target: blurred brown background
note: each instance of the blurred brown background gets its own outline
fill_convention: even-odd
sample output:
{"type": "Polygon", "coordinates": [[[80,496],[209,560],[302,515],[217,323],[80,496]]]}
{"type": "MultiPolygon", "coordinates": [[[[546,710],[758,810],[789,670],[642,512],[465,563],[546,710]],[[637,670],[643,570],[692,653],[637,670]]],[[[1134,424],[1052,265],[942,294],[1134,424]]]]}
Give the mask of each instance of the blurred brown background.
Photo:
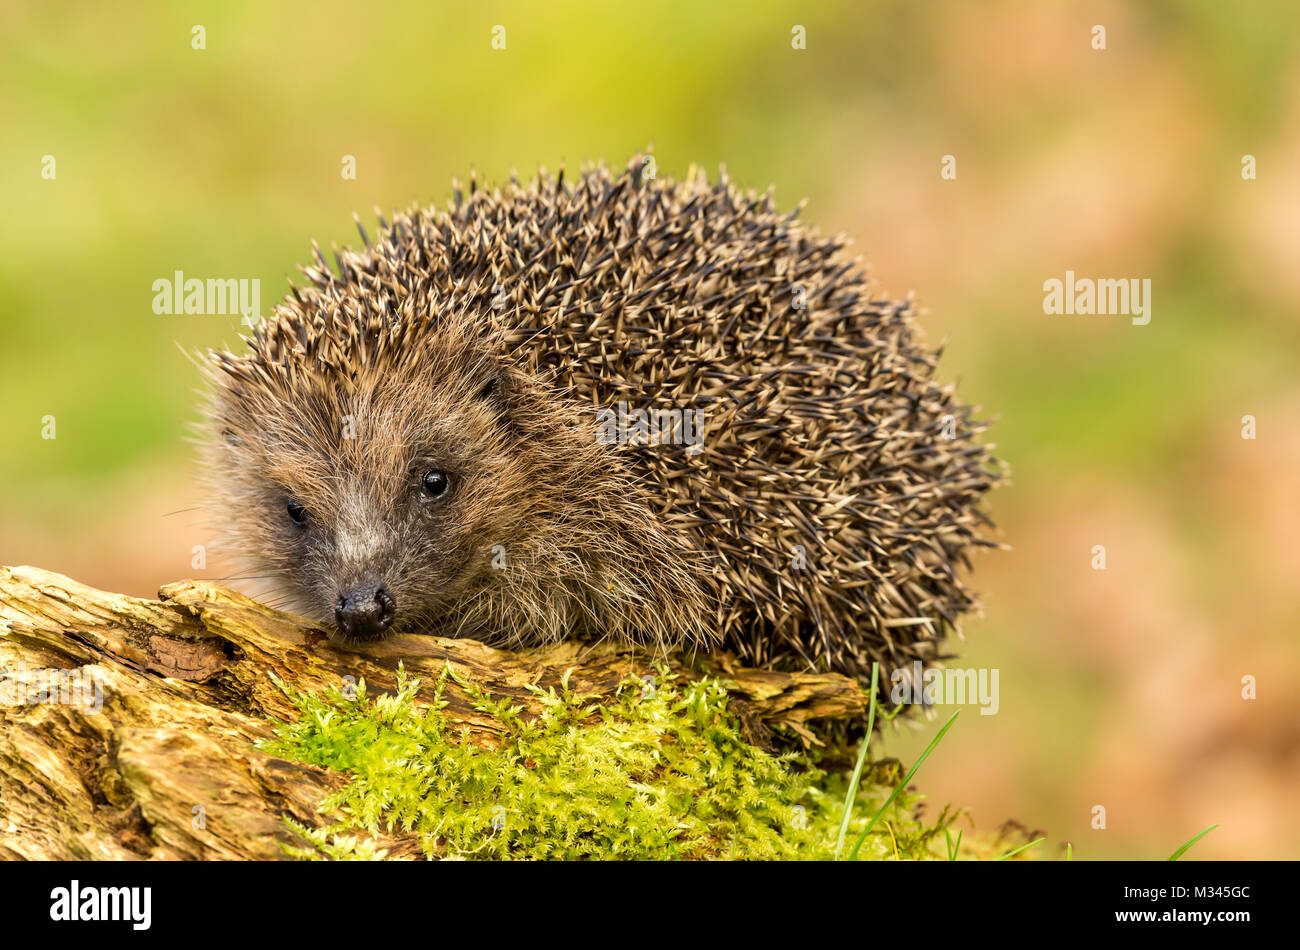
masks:
{"type": "MultiPolygon", "coordinates": [[[[515,3],[48,5],[10,0],[0,7],[0,397],[0,563],[34,563],[103,587],[151,595],[160,583],[193,574],[191,548],[206,541],[185,431],[197,378],[181,349],[236,342],[238,318],[154,315],[152,281],[173,275],[261,279],[264,313],[309,253],[307,239],[353,241],[351,212],[446,199],[450,177],[475,168],[488,180],[601,157],[616,165],[652,142],[661,174],[680,176],[693,161],[775,193],[787,207],[808,195],[807,221],[850,233],[886,291],[919,296],[929,339],[948,342],[941,373],[998,420],[993,435],[1015,478],[992,502],[1011,552],[984,555],[975,566],[986,614],[967,625],[966,664],[1001,670],[1000,714],[966,710],[919,777],[933,802],[965,805],[982,828],[1014,816],[1085,857],[1163,857],[1206,824],[1221,824],[1189,857],[1300,856],[1300,670],[1296,475],[1300,459],[1300,16],[1290,2],[904,3],[515,3]],[[1045,316],[1042,283],[1070,269],[1080,276],[1152,279],[1152,323],[1137,328],[1125,317],[1045,316]],[[1258,700],[1241,699],[1242,676],[1258,677],[1258,700]],[[1093,805],[1107,807],[1107,830],[1089,828],[1093,805]],[[940,179],[941,156],[956,156],[957,178],[940,179]],[[342,156],[356,156],[357,180],[340,178],[342,156]],[[1242,156],[1256,156],[1258,179],[1242,179],[1242,156]],[[1240,437],[1245,414],[1257,418],[1258,439],[1240,437]],[[1107,570],[1090,568],[1096,544],[1106,545],[1107,570]],[[41,439],[43,416],[56,417],[57,439],[41,439]],[[493,26],[505,26],[506,50],[491,49],[493,26]],[[807,49],[791,49],[794,26],[806,27],[807,49]],[[55,156],[57,178],[42,179],[43,156],[55,156]],[[1093,26],[1106,27],[1106,49],[1093,50],[1093,26]],[[191,48],[193,26],[204,26],[206,49],[191,48]]],[[[887,750],[908,760],[923,748],[936,723],[887,737],[887,750]]]]}

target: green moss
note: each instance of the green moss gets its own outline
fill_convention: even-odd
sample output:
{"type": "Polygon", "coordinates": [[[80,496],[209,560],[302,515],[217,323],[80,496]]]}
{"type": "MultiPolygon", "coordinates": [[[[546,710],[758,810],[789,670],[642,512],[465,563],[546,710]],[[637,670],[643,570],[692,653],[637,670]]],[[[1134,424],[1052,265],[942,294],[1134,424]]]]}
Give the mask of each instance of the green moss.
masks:
{"type": "MultiPolygon", "coordinates": [[[[302,714],[297,722],[277,725],[277,737],[263,746],[272,754],[350,773],[351,782],[321,805],[336,820],[324,830],[297,829],[309,846],[292,852],[302,857],[383,858],[369,835],[414,833],[429,857],[512,859],[827,859],[833,856],[848,779],[822,771],[803,756],[771,754],[744,740],[721,683],[709,678],[681,684],[662,669],[653,684],[631,679],[621,685],[613,701],[603,705],[568,689],[535,690],[543,710],[534,720],[446,670],[437,684],[438,702],[426,707],[413,702],[419,684],[399,670],[397,694],[368,697],[363,682],[351,699],[334,689],[322,698],[281,686],[302,714]],[[476,746],[444,716],[441,696],[448,676],[454,677],[480,710],[498,720],[505,736],[499,748],[489,751],[476,746]]],[[[944,851],[944,832],[954,817],[946,808],[933,825],[919,818],[920,796],[904,791],[889,806],[862,846],[859,858],[932,858],[944,851]]],[[[887,760],[867,767],[851,816],[848,841],[854,841],[902,777],[897,761],[887,760]]]]}

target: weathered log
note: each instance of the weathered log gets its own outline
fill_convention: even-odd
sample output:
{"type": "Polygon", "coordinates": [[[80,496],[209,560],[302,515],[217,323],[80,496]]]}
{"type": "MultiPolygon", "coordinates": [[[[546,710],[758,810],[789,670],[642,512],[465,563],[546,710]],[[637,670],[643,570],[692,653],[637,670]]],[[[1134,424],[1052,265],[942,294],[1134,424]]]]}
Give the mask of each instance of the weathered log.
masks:
{"type": "MultiPolygon", "coordinates": [[[[370,691],[393,691],[399,663],[423,682],[416,701],[430,702],[435,683],[447,665],[474,684],[523,706],[525,717],[541,712],[538,699],[527,687],[557,685],[567,671],[574,691],[608,697],[627,676],[652,673],[654,658],[611,644],[568,643],[516,652],[494,649],[474,640],[398,635],[359,652],[339,647],[306,620],[275,611],[228,589],[195,580],[166,585],[154,601],[103,592],[33,567],[0,568],[0,858],[263,859],[284,857],[280,844],[301,845],[283,819],[321,828],[320,801],[347,780],[338,773],[267,755],[253,744],[273,734],[269,719],[293,719],[298,713],[273,679],[308,692],[364,681],[370,691]]],[[[746,723],[755,730],[785,729],[814,742],[811,723],[865,718],[867,695],[857,682],[843,676],[769,672],[744,668],[724,655],[660,658],[676,673],[710,672],[721,678],[746,723]]],[[[450,679],[442,695],[448,720],[464,726],[470,740],[491,747],[499,741],[500,723],[475,708],[459,685],[450,679]]],[[[380,841],[395,856],[419,853],[416,841],[397,838],[380,841]]]]}

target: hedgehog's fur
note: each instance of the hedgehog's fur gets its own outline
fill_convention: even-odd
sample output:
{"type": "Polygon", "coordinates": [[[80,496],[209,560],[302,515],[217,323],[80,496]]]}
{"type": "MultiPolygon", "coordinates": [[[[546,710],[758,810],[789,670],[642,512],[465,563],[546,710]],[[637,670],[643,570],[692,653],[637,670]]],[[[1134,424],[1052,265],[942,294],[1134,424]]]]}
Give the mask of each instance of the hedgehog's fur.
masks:
{"type": "Polygon", "coordinates": [[[692,172],[681,182],[646,180],[639,157],[619,176],[594,166],[569,185],[562,174],[495,191],[458,187],[446,212],[418,207],[381,224],[373,245],[359,221],[364,248],[335,250],[336,273],[317,248],[307,278],[252,335],[249,355],[210,354],[209,465],[219,515],[247,566],[302,612],[328,623],[336,590],[379,572],[398,603],[398,628],[523,646],[574,636],[611,637],[660,649],[724,644],[748,663],[868,676],[874,659],[885,671],[938,657],[941,640],[974,601],[958,575],[972,546],[985,545],[980,498],[999,478],[1000,465],[974,438],[984,426],[932,376],[938,355],[917,343],[910,303],[879,298],[840,238],[823,238],[773,207],[771,199],[692,172]],[[597,410],[625,401],[631,408],[703,409],[703,452],[682,445],[607,444],[597,439],[597,410]],[[453,473],[453,490],[436,506],[420,495],[420,472],[431,467],[453,473]],[[291,495],[311,514],[304,529],[285,516],[291,495]]]}

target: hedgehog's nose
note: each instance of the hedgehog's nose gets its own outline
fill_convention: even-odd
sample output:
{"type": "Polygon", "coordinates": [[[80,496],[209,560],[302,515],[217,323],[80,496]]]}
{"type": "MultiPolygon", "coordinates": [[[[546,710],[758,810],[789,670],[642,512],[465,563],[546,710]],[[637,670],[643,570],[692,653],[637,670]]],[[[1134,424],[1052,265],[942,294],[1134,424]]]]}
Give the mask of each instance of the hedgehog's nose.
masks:
{"type": "Polygon", "coordinates": [[[383,586],[370,584],[342,592],[336,604],[335,617],[340,632],[349,637],[362,640],[376,639],[391,625],[396,613],[396,601],[383,586]]]}

